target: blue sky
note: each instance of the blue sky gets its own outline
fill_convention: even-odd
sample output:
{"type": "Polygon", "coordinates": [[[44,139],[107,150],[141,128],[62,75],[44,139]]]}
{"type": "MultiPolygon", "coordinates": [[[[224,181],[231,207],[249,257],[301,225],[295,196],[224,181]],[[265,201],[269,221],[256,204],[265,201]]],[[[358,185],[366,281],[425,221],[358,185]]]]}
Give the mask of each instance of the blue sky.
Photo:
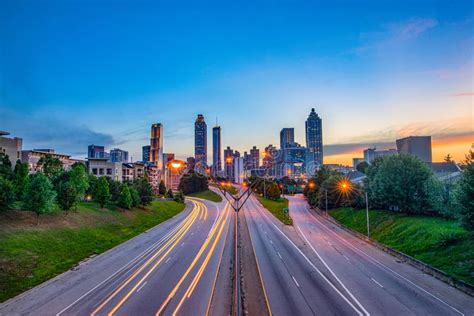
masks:
{"type": "Polygon", "coordinates": [[[366,145],[387,146],[397,137],[412,133],[429,133],[444,143],[464,142],[455,149],[468,151],[465,138],[473,136],[474,11],[472,1],[396,1],[317,1],[311,2],[275,1],[238,3],[208,2],[167,4],[154,1],[4,1],[0,5],[0,128],[24,139],[25,147],[51,147],[78,157],[84,156],[88,144],[92,143],[128,149],[136,159],[140,159],[140,147],[147,143],[151,123],[162,122],[165,126],[165,151],[177,153],[181,158],[193,154],[193,122],[198,113],[204,113],[210,128],[217,119],[223,130],[223,146],[229,145],[243,151],[254,145],[261,147],[277,142],[281,127],[295,127],[298,142],[304,143],[304,121],[313,106],[323,119],[326,152],[346,162],[348,155],[366,145]]]}

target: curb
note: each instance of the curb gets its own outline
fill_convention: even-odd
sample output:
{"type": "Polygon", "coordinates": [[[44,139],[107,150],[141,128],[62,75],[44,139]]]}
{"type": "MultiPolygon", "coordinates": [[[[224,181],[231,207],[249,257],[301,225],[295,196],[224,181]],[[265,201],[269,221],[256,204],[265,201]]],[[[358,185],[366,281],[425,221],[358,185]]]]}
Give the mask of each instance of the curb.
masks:
{"type": "Polygon", "coordinates": [[[419,260],[399,251],[378,242],[362,234],[347,227],[340,223],[331,216],[327,217],[323,216],[323,212],[308,205],[310,209],[315,211],[327,220],[356,237],[374,246],[412,266],[423,272],[432,276],[469,295],[474,297],[474,286],[473,286],[450,275],[438,269],[419,260]]]}

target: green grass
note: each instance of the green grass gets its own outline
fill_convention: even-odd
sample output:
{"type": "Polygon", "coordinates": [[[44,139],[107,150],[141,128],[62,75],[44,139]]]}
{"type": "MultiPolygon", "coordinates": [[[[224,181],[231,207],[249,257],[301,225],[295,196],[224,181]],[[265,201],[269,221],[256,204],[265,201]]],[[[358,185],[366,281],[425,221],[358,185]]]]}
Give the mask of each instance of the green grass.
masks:
{"type": "MultiPolygon", "coordinates": [[[[457,221],[434,217],[409,215],[384,211],[371,210],[369,214],[370,218],[371,238],[426,263],[470,284],[474,284],[474,234],[470,234],[460,226],[457,221]]],[[[331,215],[342,224],[361,233],[366,235],[366,219],[365,210],[354,210],[347,208],[343,208],[331,211],[331,215]]]]}
{"type": "Polygon", "coordinates": [[[76,211],[72,211],[67,214],[63,212],[42,217],[39,226],[36,225],[36,216],[30,212],[20,211],[14,211],[3,214],[0,218],[0,302],[4,301],[69,269],[82,260],[92,255],[101,253],[176,215],[184,209],[185,205],[171,201],[154,202],[143,210],[139,208],[128,211],[121,211],[116,208],[102,209],[95,203],[81,203],[76,211]]]}
{"type": "Polygon", "coordinates": [[[288,200],[284,198],[281,198],[277,200],[273,200],[269,199],[259,196],[257,196],[258,199],[263,206],[268,210],[278,219],[283,223],[286,225],[291,225],[294,223],[293,222],[290,215],[286,215],[283,211],[284,208],[288,208],[288,200]]]}
{"type": "Polygon", "coordinates": [[[229,194],[234,195],[236,195],[238,192],[236,188],[237,187],[231,186],[227,186],[224,188],[229,194]]]}
{"type": "Polygon", "coordinates": [[[215,202],[220,202],[222,201],[222,197],[218,194],[214,192],[211,190],[206,190],[201,192],[190,194],[187,196],[194,197],[195,197],[208,200],[215,202]]]}

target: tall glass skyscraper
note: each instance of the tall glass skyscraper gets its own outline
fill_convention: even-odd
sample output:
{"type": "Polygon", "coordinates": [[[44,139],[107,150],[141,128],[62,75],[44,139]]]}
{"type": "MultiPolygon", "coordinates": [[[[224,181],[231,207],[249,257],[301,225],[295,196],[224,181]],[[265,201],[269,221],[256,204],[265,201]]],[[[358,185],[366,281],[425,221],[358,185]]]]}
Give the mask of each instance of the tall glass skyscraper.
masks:
{"type": "Polygon", "coordinates": [[[205,172],[207,165],[207,125],[202,114],[198,114],[198,116],[195,122],[195,161],[196,165],[195,167],[197,171],[205,172]]]}
{"type": "Polygon", "coordinates": [[[294,128],[283,128],[280,133],[280,147],[283,151],[286,147],[290,147],[295,142],[294,137],[294,128]]]}
{"type": "Polygon", "coordinates": [[[323,153],[322,130],[322,120],[315,111],[313,107],[305,124],[306,140],[307,153],[306,163],[307,169],[311,167],[311,171],[314,171],[315,169],[323,164],[323,153]]]}
{"type": "Polygon", "coordinates": [[[221,128],[220,126],[217,126],[213,127],[213,175],[216,176],[219,174],[222,169],[222,165],[221,154],[222,150],[221,145],[221,128]]]}
{"type": "Polygon", "coordinates": [[[154,123],[151,128],[150,149],[150,161],[154,164],[161,170],[163,167],[162,154],[163,156],[163,125],[160,123],[154,123]]]}

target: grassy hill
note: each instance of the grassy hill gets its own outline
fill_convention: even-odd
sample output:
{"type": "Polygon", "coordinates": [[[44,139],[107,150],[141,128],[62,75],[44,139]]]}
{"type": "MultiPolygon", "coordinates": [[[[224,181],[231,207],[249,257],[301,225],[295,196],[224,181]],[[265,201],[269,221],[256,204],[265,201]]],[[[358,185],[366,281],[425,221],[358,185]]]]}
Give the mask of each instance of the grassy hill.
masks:
{"type": "Polygon", "coordinates": [[[102,209],[95,203],[80,203],[76,211],[64,212],[58,211],[53,214],[42,216],[39,225],[36,225],[36,215],[31,212],[16,210],[0,214],[0,302],[12,297],[69,269],[82,260],[92,255],[101,253],[174,216],[184,209],[185,205],[171,201],[153,202],[154,203],[144,209],[120,210],[111,204],[110,208],[102,209]]]}
{"type": "Polygon", "coordinates": [[[211,190],[206,190],[201,192],[189,194],[187,196],[200,198],[203,199],[209,200],[215,202],[220,202],[222,201],[222,197],[218,194],[214,192],[211,190]]]}
{"type": "Polygon", "coordinates": [[[269,199],[259,196],[257,196],[258,199],[263,206],[268,210],[278,219],[283,223],[286,225],[292,225],[293,223],[292,219],[291,219],[290,215],[286,215],[283,210],[284,208],[288,208],[289,203],[287,199],[283,198],[281,198],[277,200],[273,200],[269,199]]]}
{"type": "MultiPolygon", "coordinates": [[[[470,284],[474,284],[474,234],[469,234],[466,230],[459,226],[458,222],[437,217],[417,216],[391,212],[370,210],[371,238],[379,242],[433,266],[449,274],[470,284]]],[[[331,215],[342,224],[361,233],[366,235],[366,219],[365,210],[354,210],[347,207],[331,211],[331,215]]]]}

